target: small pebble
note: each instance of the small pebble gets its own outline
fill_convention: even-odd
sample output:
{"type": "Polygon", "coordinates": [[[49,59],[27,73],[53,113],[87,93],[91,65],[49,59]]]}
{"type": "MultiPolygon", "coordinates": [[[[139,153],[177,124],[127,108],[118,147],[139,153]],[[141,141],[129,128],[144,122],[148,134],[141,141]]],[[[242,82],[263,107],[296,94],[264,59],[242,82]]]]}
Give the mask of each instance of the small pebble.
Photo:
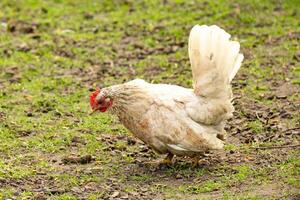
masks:
{"type": "Polygon", "coordinates": [[[32,117],[33,115],[33,113],[32,112],[28,112],[27,115],[28,117],[32,117]]]}

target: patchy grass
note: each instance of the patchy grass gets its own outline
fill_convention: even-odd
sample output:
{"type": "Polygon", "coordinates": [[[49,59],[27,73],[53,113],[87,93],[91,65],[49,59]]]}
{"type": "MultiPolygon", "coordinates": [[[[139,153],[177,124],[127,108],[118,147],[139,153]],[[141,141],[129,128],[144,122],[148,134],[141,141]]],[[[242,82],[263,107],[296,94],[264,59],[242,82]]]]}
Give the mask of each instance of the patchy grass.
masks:
{"type": "Polygon", "coordinates": [[[299,87],[299,38],[300,34],[298,0],[275,1],[270,0],[256,1],[234,1],[230,0],[208,1],[183,1],[179,0],[153,1],[102,1],[56,0],[50,1],[28,0],[1,0],[0,5],[0,185],[0,199],[98,199],[113,198],[148,199],[152,198],[181,199],[299,199],[299,145],[300,110],[299,87]],[[233,84],[236,111],[234,117],[228,124],[228,143],[224,151],[203,158],[201,167],[193,168],[188,159],[176,158],[176,164],[169,168],[153,169],[144,163],[161,158],[130,134],[114,117],[107,114],[89,115],[88,95],[97,85],[104,86],[120,83],[139,77],[155,83],[162,82],[191,87],[192,82],[187,50],[187,40],[190,29],[194,24],[217,24],[232,34],[234,38],[240,41],[245,60],[233,84]],[[274,146],[291,146],[288,148],[271,148],[274,146]]]}

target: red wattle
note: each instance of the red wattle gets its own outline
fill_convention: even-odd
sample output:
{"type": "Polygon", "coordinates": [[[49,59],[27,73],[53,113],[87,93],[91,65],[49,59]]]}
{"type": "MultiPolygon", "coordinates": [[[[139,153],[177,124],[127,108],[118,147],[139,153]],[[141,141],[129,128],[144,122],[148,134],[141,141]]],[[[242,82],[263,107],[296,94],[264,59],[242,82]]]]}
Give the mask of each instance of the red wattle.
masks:
{"type": "Polygon", "coordinates": [[[96,91],[92,92],[90,95],[90,100],[89,98],[91,108],[94,109],[96,108],[98,104],[97,105],[96,98],[97,96],[100,92],[100,88],[96,88],[96,91]]]}
{"type": "Polygon", "coordinates": [[[107,108],[105,107],[103,107],[99,109],[101,112],[106,112],[107,108]]]}

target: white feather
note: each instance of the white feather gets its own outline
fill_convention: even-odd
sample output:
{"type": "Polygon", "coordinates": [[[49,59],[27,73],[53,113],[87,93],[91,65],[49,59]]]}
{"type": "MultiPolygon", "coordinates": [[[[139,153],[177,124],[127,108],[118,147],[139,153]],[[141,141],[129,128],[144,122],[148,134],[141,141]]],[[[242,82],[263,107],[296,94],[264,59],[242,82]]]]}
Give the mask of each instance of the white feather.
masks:
{"type": "Polygon", "coordinates": [[[204,25],[201,26],[197,25],[191,29],[189,40],[189,54],[193,75],[194,89],[196,94],[200,96],[227,99],[231,97],[230,83],[240,67],[243,59],[243,55],[239,53],[240,45],[237,41],[230,41],[230,35],[222,29],[215,25],[210,26],[204,25]]]}

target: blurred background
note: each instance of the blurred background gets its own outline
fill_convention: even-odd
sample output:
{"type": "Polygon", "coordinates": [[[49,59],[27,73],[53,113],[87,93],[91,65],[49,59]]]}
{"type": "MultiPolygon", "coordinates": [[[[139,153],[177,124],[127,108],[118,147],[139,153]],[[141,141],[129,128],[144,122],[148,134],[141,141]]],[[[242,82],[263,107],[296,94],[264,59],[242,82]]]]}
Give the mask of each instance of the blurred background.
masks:
{"type": "Polygon", "coordinates": [[[299,199],[299,166],[300,88],[300,52],[299,48],[300,28],[299,0],[251,0],[185,1],[181,0],[147,1],[119,0],[109,1],[49,0],[45,1],[31,0],[1,0],[0,5],[0,199],[112,199],[116,198],[131,199],[272,199],[299,199]],[[216,24],[224,29],[240,42],[245,59],[241,68],[233,82],[236,111],[228,126],[229,139],[223,154],[203,159],[203,168],[194,168],[182,158],[177,158],[177,164],[170,168],[155,170],[144,165],[145,161],[161,158],[134,137],[110,114],[87,115],[90,111],[88,100],[89,93],[97,86],[107,86],[139,78],[155,83],[169,83],[190,87],[192,83],[187,47],[189,31],[196,24],[216,24]]]}

